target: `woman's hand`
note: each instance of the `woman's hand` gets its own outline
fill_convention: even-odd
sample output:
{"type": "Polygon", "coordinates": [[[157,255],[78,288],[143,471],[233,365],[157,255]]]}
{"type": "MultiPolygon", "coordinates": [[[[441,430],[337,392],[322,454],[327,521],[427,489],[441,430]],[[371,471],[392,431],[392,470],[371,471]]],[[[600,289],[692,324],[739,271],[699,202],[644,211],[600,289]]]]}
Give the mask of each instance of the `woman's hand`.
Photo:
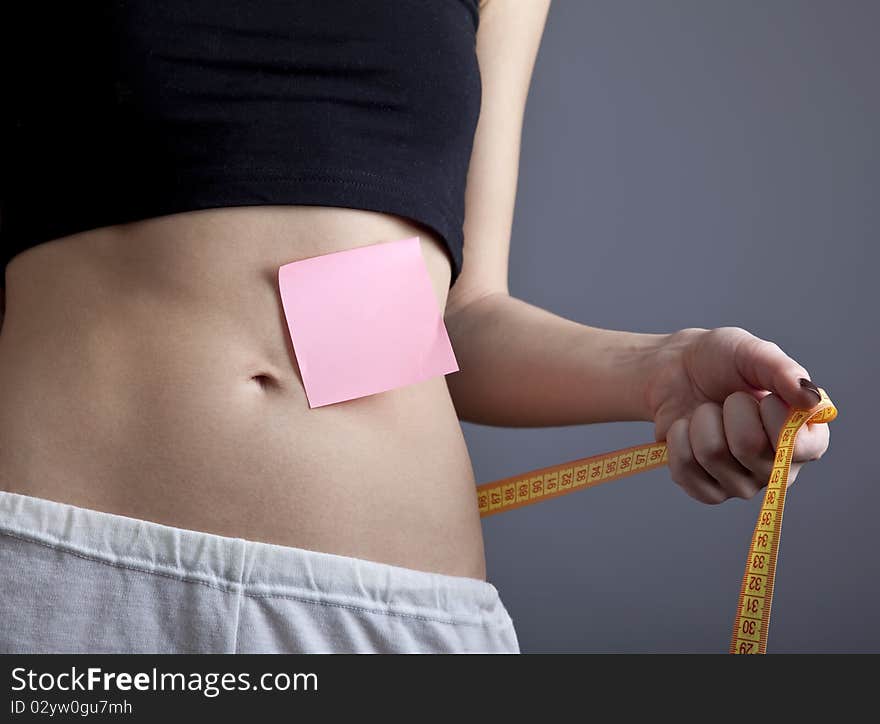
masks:
{"type": "MultiPolygon", "coordinates": [[[[656,354],[646,393],[648,408],[655,423],[655,440],[667,442],[669,467],[672,478],[692,497],[707,504],[717,504],[731,497],[750,498],[766,485],[773,465],[776,441],[791,407],[808,409],[818,404],[819,396],[800,384],[801,377],[809,383],[809,373],[772,342],[761,339],[738,327],[723,327],[715,329],[687,328],[672,334],[656,354]]],[[[804,462],[819,459],[830,443],[829,426],[825,423],[807,423],[797,432],[788,484],[793,482],[804,462]]]]}

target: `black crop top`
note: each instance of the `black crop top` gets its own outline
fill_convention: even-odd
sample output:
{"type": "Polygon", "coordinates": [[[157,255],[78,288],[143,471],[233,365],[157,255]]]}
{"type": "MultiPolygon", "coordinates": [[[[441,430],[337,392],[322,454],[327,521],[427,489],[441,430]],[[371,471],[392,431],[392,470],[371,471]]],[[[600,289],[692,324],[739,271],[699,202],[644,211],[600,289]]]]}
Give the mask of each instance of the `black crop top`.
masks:
{"type": "Polygon", "coordinates": [[[464,188],[482,94],[475,44],[479,18],[477,0],[90,0],[76,3],[13,3],[15,18],[6,20],[5,57],[0,202],[0,270],[18,252],[48,240],[89,229],[188,210],[244,205],[291,204],[339,206],[387,212],[417,220],[436,231],[446,243],[452,262],[452,284],[461,272],[463,240],[464,188]]]}

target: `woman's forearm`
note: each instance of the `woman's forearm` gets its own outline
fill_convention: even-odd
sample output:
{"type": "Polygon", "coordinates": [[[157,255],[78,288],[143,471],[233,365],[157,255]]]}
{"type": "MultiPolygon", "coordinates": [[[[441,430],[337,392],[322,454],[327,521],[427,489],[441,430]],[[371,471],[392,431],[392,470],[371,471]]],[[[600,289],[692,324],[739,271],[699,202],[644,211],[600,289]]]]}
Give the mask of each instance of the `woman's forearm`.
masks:
{"type": "Polygon", "coordinates": [[[650,421],[645,395],[645,389],[656,352],[669,335],[628,332],[591,327],[562,317],[514,297],[499,293],[485,297],[446,317],[445,323],[461,370],[445,377],[459,418],[474,423],[512,427],[558,426],[608,421],[640,420],[650,421]]]}

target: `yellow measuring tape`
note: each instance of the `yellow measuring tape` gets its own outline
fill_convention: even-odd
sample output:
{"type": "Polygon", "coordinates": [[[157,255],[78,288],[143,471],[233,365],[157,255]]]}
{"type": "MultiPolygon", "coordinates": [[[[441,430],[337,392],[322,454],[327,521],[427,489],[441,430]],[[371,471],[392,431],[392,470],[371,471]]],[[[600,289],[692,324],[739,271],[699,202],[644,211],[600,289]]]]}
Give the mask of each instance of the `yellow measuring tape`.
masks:
{"type": "MultiPolygon", "coordinates": [[[[783,512],[792,454],[798,430],[807,422],[816,423],[830,422],[837,417],[837,409],[823,389],[819,388],[821,399],[815,406],[806,410],[792,409],[779,434],[774,462],[752,538],[742,583],[729,653],[753,654],[765,653],[783,512]]],[[[663,466],[668,459],[666,442],[639,445],[535,470],[527,473],[482,484],[476,488],[480,516],[484,517],[532,504],[663,466]]]]}

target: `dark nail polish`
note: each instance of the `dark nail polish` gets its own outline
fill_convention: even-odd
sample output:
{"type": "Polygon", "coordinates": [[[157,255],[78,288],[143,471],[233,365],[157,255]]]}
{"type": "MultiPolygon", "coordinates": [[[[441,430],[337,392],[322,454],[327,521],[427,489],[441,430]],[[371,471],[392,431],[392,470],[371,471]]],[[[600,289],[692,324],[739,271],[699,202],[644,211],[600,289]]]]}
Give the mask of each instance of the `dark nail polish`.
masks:
{"type": "Polygon", "coordinates": [[[821,399],[821,395],[819,391],[817,386],[811,381],[805,378],[799,378],[799,382],[801,387],[808,390],[816,396],[816,402],[819,402],[821,399]]]}

